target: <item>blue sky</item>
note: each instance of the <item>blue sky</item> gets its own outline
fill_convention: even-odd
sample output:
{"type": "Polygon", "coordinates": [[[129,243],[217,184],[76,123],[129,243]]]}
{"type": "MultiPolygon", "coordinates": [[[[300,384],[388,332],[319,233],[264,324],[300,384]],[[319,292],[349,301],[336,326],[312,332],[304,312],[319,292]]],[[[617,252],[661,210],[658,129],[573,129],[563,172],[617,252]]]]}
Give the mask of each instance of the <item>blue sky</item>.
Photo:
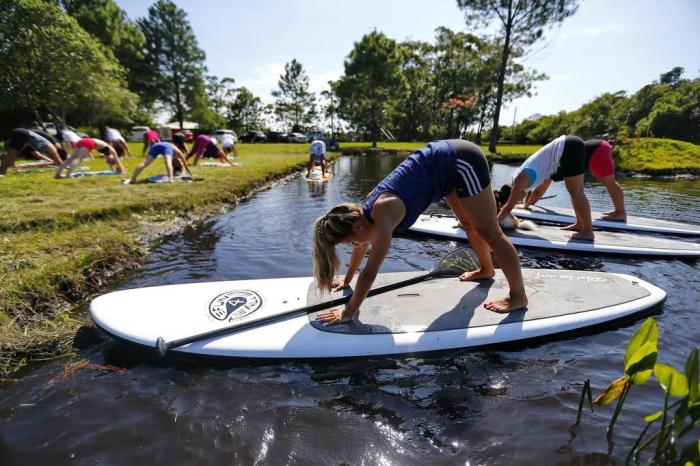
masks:
{"type": "MultiPolygon", "coordinates": [[[[435,28],[445,26],[458,31],[466,31],[462,13],[454,0],[298,0],[293,2],[280,0],[176,0],[176,4],[186,11],[200,46],[205,52],[210,73],[220,77],[231,77],[267,102],[272,100],[270,92],[274,89],[285,64],[295,58],[302,64],[310,79],[312,90],[318,92],[326,88],[327,81],[341,76],[345,58],[363,35],[375,29],[398,41],[412,39],[433,42],[435,28]]],[[[535,97],[518,99],[503,110],[501,124],[510,124],[517,106],[516,117],[518,121],[535,113],[547,114],[573,110],[601,93],[622,90],[633,92],[675,66],[686,68],[685,77],[698,77],[700,67],[700,0],[582,0],[577,13],[549,32],[527,57],[525,65],[547,74],[551,79],[538,83],[535,97]]],[[[140,0],[116,0],[132,19],[145,16],[151,2],[140,0]]]]}

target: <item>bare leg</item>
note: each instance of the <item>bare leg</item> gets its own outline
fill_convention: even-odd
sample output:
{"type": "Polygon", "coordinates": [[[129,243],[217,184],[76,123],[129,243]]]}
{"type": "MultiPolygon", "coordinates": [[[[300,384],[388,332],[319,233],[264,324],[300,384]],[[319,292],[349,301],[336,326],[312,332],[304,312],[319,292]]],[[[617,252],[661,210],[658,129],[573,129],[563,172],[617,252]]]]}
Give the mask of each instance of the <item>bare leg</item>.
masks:
{"type": "Polygon", "coordinates": [[[576,222],[571,225],[563,227],[560,229],[578,232],[566,236],[573,239],[577,239],[594,240],[594,235],[591,217],[590,205],[584,191],[584,174],[564,178],[566,187],[571,197],[572,203],[576,216],[576,222]]]}
{"type": "Polygon", "coordinates": [[[166,172],[168,176],[170,182],[173,182],[174,180],[173,166],[171,157],[165,156],[164,154],[164,161],[166,169],[166,172]]]}
{"type": "Polygon", "coordinates": [[[144,168],[145,168],[153,162],[154,158],[150,156],[147,156],[143,162],[138,166],[135,168],[134,172],[130,181],[130,185],[135,183],[138,176],[144,168]]]}
{"type": "Polygon", "coordinates": [[[19,153],[17,150],[11,148],[7,148],[7,153],[2,157],[2,161],[0,164],[0,174],[5,174],[8,168],[14,167],[15,161],[19,153]]]}
{"type": "Polygon", "coordinates": [[[618,182],[615,179],[614,175],[609,175],[609,176],[597,178],[604,185],[610,196],[613,203],[614,209],[612,212],[607,212],[602,215],[602,217],[607,219],[625,221],[626,219],[626,212],[624,204],[624,194],[622,189],[618,182]]]}
{"type": "Polygon", "coordinates": [[[509,295],[498,300],[485,303],[484,307],[494,312],[505,313],[524,308],[528,302],[522,277],[518,254],[511,242],[503,233],[497,222],[497,214],[495,201],[490,185],[480,193],[470,198],[458,198],[454,192],[444,198],[458,218],[467,228],[470,242],[475,251],[480,262],[481,269],[474,274],[462,275],[459,280],[474,280],[481,274],[492,277],[495,273],[489,250],[493,250],[507,280],[510,288],[509,295]]]}
{"type": "Polygon", "coordinates": [[[53,144],[52,144],[48,146],[48,150],[46,154],[51,160],[54,164],[58,166],[62,164],[62,160],[56,148],[53,144]]]}
{"type": "Polygon", "coordinates": [[[89,151],[86,148],[81,147],[74,149],[70,156],[63,162],[59,166],[55,173],[54,177],[58,179],[62,177],[62,172],[65,168],[66,172],[66,177],[69,177],[72,172],[77,168],[84,158],[89,155],[89,151]]]}

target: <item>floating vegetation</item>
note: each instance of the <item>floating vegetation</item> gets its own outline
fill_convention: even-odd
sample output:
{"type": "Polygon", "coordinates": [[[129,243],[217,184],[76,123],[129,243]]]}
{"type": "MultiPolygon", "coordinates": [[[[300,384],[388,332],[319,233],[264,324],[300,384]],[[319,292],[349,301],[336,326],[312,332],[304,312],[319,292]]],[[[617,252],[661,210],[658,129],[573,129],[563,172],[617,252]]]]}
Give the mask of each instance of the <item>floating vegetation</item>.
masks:
{"type": "MultiPolygon", "coordinates": [[[[627,456],[626,462],[637,461],[642,453],[655,445],[655,449],[650,460],[650,464],[700,464],[700,439],[694,439],[687,443],[685,437],[700,425],[700,389],[698,361],[698,348],[693,349],[687,359],[684,373],[667,364],[657,362],[658,350],[658,329],[656,321],[650,317],[642,325],[629,342],[624,359],[624,375],[614,381],[592,402],[605,407],[617,399],[614,411],[607,429],[607,437],[612,436],[614,427],[624,404],[633,386],[645,384],[654,375],[664,394],[663,410],[643,417],[646,424],[627,456]]],[[[587,380],[583,388],[577,416],[576,425],[580,422],[586,393],[590,397],[590,381],[587,380]]]]}

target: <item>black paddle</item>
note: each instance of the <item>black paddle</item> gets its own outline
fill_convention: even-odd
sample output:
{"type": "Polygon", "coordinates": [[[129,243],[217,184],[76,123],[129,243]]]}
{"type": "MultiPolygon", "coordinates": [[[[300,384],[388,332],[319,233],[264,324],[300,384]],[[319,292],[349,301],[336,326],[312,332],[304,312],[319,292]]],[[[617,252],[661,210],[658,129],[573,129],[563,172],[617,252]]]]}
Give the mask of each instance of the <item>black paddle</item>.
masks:
{"type": "MultiPolygon", "coordinates": [[[[283,313],[254,319],[242,324],[238,324],[166,342],[161,336],[156,340],[156,350],[159,357],[164,357],[170,349],[175,348],[191,343],[252,328],[260,325],[282,320],[292,317],[331,308],[348,302],[352,296],[352,294],[313,305],[290,310],[283,313]]],[[[477,266],[468,249],[460,247],[441,258],[434,268],[426,273],[409,279],[375,288],[369,291],[368,296],[373,296],[435,278],[457,276],[466,271],[475,270],[477,266]]]]}

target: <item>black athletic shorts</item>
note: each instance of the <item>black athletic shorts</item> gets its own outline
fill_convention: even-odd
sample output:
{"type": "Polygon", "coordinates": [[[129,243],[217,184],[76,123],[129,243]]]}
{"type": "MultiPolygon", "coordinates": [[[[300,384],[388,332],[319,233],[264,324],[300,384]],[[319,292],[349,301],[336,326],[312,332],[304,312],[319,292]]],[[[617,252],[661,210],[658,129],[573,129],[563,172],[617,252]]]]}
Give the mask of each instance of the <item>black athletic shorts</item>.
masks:
{"type": "Polygon", "coordinates": [[[574,136],[566,136],[563,153],[559,163],[559,167],[555,173],[550,177],[554,181],[560,181],[564,178],[580,175],[586,173],[586,160],[584,142],[580,137],[574,136]]]}
{"type": "Polygon", "coordinates": [[[481,149],[475,143],[460,139],[453,139],[448,142],[455,148],[457,159],[457,170],[458,174],[455,189],[458,197],[463,198],[475,196],[485,189],[490,185],[490,175],[488,163],[485,155],[481,149]]]}
{"type": "Polygon", "coordinates": [[[12,149],[19,151],[29,142],[30,138],[30,134],[28,130],[21,128],[17,128],[11,131],[10,137],[7,142],[7,148],[12,149]]]}

